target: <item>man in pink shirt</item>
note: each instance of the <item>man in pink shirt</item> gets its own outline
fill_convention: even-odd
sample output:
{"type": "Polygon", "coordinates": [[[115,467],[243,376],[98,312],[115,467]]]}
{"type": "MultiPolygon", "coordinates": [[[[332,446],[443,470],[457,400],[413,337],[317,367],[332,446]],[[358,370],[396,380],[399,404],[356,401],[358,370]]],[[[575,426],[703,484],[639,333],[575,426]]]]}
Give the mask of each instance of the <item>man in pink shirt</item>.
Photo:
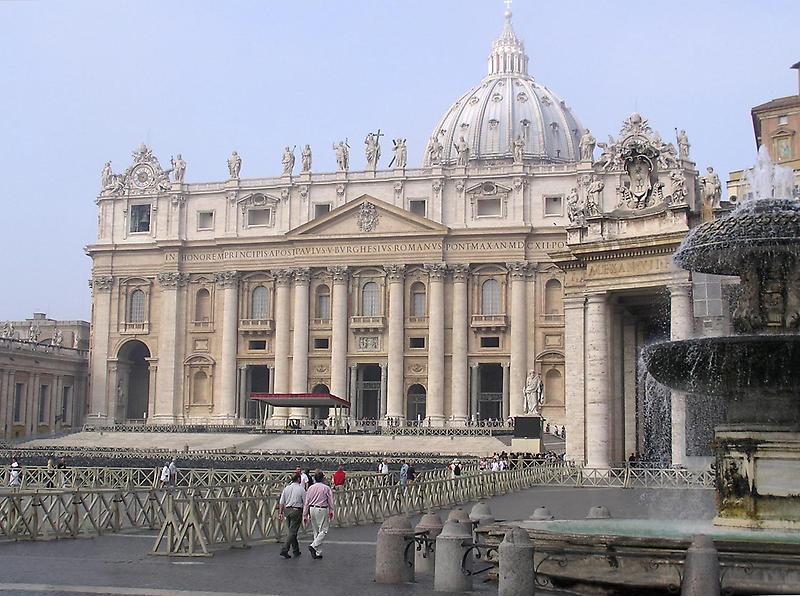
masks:
{"type": "Polygon", "coordinates": [[[303,518],[305,523],[311,521],[314,538],[309,548],[313,559],[322,559],[321,545],[328,531],[330,522],[334,516],[334,509],[333,494],[331,488],[323,482],[325,476],[321,471],[317,471],[314,477],[315,482],[306,492],[304,503],[303,518]]]}

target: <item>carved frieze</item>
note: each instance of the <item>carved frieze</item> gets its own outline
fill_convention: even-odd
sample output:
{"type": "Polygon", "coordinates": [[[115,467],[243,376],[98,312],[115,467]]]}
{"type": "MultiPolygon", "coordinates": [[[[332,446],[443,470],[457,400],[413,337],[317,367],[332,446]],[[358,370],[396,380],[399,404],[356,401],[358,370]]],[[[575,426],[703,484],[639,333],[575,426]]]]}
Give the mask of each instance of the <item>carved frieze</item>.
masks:
{"type": "Polygon", "coordinates": [[[357,224],[360,231],[367,233],[372,232],[376,230],[378,226],[380,217],[377,209],[374,204],[368,202],[364,202],[359,207],[357,215],[357,224]]]}
{"type": "Polygon", "coordinates": [[[358,336],[358,351],[363,352],[375,352],[379,351],[379,336],[358,336]]]}
{"type": "Polygon", "coordinates": [[[132,154],[133,162],[121,175],[113,174],[109,162],[104,166],[101,179],[102,194],[123,195],[150,194],[168,191],[171,187],[171,182],[169,178],[169,171],[164,171],[151,149],[142,143],[132,154]]]}

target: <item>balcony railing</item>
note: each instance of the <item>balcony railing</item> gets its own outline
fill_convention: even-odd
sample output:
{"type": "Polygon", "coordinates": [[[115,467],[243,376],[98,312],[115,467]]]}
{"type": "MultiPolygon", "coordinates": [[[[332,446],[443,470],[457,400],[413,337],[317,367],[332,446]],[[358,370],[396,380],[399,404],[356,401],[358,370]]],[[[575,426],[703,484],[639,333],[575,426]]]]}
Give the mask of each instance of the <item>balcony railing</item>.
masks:
{"type": "Polygon", "coordinates": [[[241,319],[239,323],[239,331],[243,333],[272,333],[274,330],[274,321],[271,319],[241,319]]]}
{"type": "Polygon", "coordinates": [[[545,323],[560,324],[564,323],[564,314],[553,314],[544,314],[543,319],[545,323]]]}
{"type": "Polygon", "coordinates": [[[409,324],[426,326],[428,323],[428,316],[409,316],[409,324]]]}
{"type": "Polygon", "coordinates": [[[198,332],[209,332],[213,331],[213,321],[205,319],[206,320],[196,320],[191,322],[192,330],[198,332]]]}
{"type": "Polygon", "coordinates": [[[385,326],[385,318],[382,316],[352,316],[350,322],[351,329],[355,332],[367,332],[382,331],[385,326]]]}
{"type": "Polygon", "coordinates": [[[499,314],[487,315],[481,314],[479,315],[472,315],[471,325],[473,329],[489,331],[504,331],[507,326],[507,316],[504,314],[499,314]]]}
{"type": "Polygon", "coordinates": [[[120,321],[120,333],[125,334],[149,334],[149,322],[130,322],[120,321]]]}
{"type": "Polygon", "coordinates": [[[331,320],[328,316],[324,318],[315,318],[311,319],[311,324],[309,325],[313,328],[327,328],[331,326],[331,320]]]}

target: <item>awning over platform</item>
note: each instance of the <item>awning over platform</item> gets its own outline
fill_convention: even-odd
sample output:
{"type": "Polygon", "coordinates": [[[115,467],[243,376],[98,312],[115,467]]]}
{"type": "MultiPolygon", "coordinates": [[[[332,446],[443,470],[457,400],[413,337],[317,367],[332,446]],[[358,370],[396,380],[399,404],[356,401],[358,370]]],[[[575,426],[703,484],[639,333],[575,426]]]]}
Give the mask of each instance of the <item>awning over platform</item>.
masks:
{"type": "Polygon", "coordinates": [[[299,393],[250,393],[250,399],[263,402],[273,406],[282,407],[331,407],[350,408],[350,403],[344,399],[331,394],[299,393]]]}

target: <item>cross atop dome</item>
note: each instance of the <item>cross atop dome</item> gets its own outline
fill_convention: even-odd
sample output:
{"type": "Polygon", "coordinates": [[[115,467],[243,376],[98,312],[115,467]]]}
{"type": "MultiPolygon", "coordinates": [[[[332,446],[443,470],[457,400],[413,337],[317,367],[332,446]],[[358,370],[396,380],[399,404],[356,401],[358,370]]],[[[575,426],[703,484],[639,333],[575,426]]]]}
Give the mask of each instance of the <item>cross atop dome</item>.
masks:
{"type": "Polygon", "coordinates": [[[516,74],[527,75],[528,57],[525,52],[523,43],[514,33],[511,21],[512,17],[511,6],[511,0],[504,0],[506,7],[504,14],[504,26],[500,37],[492,44],[492,51],[488,59],[488,75],[509,74],[516,74]]]}

